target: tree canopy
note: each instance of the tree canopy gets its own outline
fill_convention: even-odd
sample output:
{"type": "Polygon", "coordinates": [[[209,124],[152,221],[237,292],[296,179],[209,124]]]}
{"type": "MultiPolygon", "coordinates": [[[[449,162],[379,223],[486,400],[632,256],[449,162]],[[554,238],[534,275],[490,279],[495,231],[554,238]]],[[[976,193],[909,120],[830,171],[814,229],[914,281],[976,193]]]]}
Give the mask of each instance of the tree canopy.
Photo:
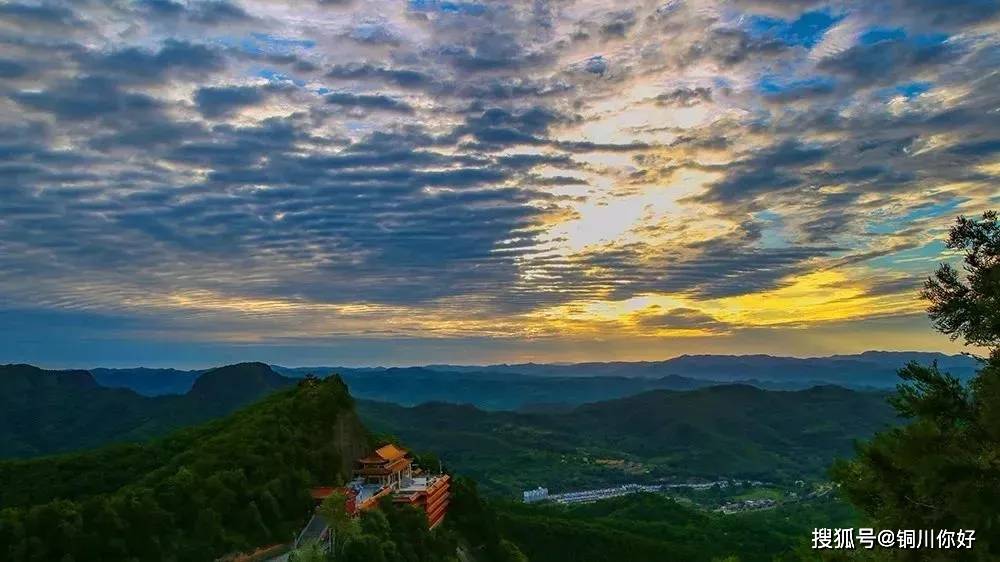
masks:
{"type": "Polygon", "coordinates": [[[997,211],[987,211],[980,220],[959,217],[950,232],[946,244],[949,249],[964,252],[964,264],[965,280],[959,271],[948,264],[941,265],[932,277],[927,280],[921,294],[929,303],[928,313],[934,324],[935,328],[954,339],[963,338],[967,345],[986,347],[996,354],[1000,343],[1000,227],[997,211]]]}
{"type": "Polygon", "coordinates": [[[0,559],[13,562],[62,560],[78,562],[116,560],[209,560],[225,554],[290,541],[308,518],[313,502],[308,493],[309,486],[343,481],[357,452],[368,449],[368,436],[354,415],[352,401],[343,382],[335,376],[323,381],[308,379],[224,419],[176,432],[161,440],[126,448],[127,455],[120,461],[114,460],[121,447],[112,447],[108,451],[22,461],[0,463],[5,488],[15,488],[31,481],[31,490],[5,489],[5,496],[11,499],[0,512],[0,559]],[[46,479],[67,474],[49,469],[53,465],[72,466],[74,486],[44,486],[46,479]],[[145,454],[159,463],[136,462],[145,454]],[[114,476],[97,477],[110,470],[114,476]]]}
{"type": "Polygon", "coordinates": [[[917,560],[996,560],[1000,555],[1000,369],[1000,230],[996,212],[986,212],[980,220],[961,217],[950,231],[946,246],[964,252],[964,274],[944,263],[927,282],[921,296],[929,302],[928,313],[936,329],[954,339],[962,338],[967,345],[987,348],[989,354],[976,376],[966,385],[932,365],[909,364],[898,373],[902,380],[890,402],[909,423],[880,433],[859,448],[855,459],[835,464],[832,473],[846,497],[868,517],[872,526],[884,529],[976,530],[976,539],[972,550],[886,550],[882,559],[917,560]]]}

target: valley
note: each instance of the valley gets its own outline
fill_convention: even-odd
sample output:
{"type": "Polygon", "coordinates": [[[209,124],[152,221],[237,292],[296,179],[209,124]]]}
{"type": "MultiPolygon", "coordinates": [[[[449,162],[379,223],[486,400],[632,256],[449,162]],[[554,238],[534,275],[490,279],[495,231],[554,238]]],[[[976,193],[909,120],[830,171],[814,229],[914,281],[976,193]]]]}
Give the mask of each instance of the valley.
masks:
{"type": "Polygon", "coordinates": [[[768,391],[746,386],[723,385],[691,391],[652,391],[627,398],[587,404],[571,410],[548,413],[486,412],[470,406],[434,403],[411,408],[359,400],[358,412],[373,430],[397,436],[416,447],[435,451],[448,465],[479,480],[484,489],[509,496],[520,495],[520,491],[544,485],[554,492],[633,482],[654,483],[682,480],[711,481],[722,477],[786,482],[825,479],[825,469],[835,457],[851,455],[854,440],[866,438],[896,419],[883,394],[853,391],[835,387],[819,387],[802,391],[768,391]]]}
{"type": "MultiPolygon", "coordinates": [[[[0,462],[0,545],[46,555],[15,560],[46,560],[57,552],[22,542],[43,531],[45,517],[72,517],[81,522],[59,538],[60,552],[104,556],[134,551],[143,560],[165,555],[198,560],[204,553],[277,552],[308,521],[308,487],[346,481],[351,461],[378,443],[400,443],[413,450],[417,463],[455,475],[456,506],[431,548],[443,553],[473,541],[492,545],[493,553],[477,561],[553,560],[558,549],[583,562],[613,560],[623,552],[635,561],[688,560],[711,562],[737,553],[742,561],[799,560],[812,527],[850,527],[862,517],[830,484],[830,465],[855,453],[855,444],[901,422],[884,389],[849,389],[829,384],[794,390],[678,378],[581,377],[575,389],[564,376],[513,375],[511,394],[501,391],[501,380],[512,375],[408,368],[321,378],[259,363],[241,363],[180,376],[176,371],[113,372],[115,389],[100,385],[109,372],[47,371],[24,365],[0,366],[0,379],[7,387],[0,439],[6,459],[0,462]],[[120,517],[172,532],[97,548],[92,542],[107,531],[102,510],[127,534],[139,529],[120,517]],[[144,395],[124,386],[163,389],[190,377],[187,392],[144,395]],[[182,517],[212,531],[184,537],[182,517]],[[546,489],[539,501],[523,502],[524,491],[546,489]],[[319,403],[307,398],[311,389],[323,389],[319,403]],[[238,522],[221,521],[221,515],[237,513],[238,522]],[[128,508],[138,494],[151,499],[128,508]],[[451,401],[469,398],[479,405],[451,401]],[[512,399],[520,393],[530,404],[512,399]]],[[[389,542],[424,540],[392,526],[364,531],[389,542]]]]}

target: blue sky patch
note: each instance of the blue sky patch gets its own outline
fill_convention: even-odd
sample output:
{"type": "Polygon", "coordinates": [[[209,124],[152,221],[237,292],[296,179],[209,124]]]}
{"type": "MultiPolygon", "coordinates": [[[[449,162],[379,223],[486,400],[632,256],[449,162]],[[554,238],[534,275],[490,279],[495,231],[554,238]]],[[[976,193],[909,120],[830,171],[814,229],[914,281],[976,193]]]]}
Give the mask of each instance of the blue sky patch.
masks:
{"type": "Polygon", "coordinates": [[[905,30],[901,28],[894,28],[874,27],[863,33],[859,38],[859,44],[868,45],[890,40],[895,41],[905,39],[907,35],[905,30]]]}
{"type": "Polygon", "coordinates": [[[256,73],[258,77],[264,78],[272,82],[290,82],[300,87],[305,86],[305,81],[293,78],[287,74],[271,69],[262,69],[256,73]]]}
{"type": "Polygon", "coordinates": [[[902,96],[908,99],[913,98],[930,90],[933,85],[928,82],[905,82],[884,90],[884,98],[890,98],[898,96],[902,96]]]}
{"type": "Polygon", "coordinates": [[[826,11],[814,11],[802,14],[796,20],[789,22],[785,20],[768,16],[753,15],[748,18],[748,30],[752,35],[760,37],[772,37],[790,45],[798,45],[810,48],[817,43],[826,31],[841,18],[833,15],[826,11]]]}
{"type": "Polygon", "coordinates": [[[947,249],[943,241],[935,240],[927,244],[907,250],[900,251],[895,253],[870,260],[868,264],[873,268],[890,270],[900,273],[906,271],[921,273],[931,270],[937,263],[941,254],[947,249]]]}
{"type": "Polygon", "coordinates": [[[414,11],[426,12],[437,11],[445,13],[462,14],[478,16],[486,13],[487,9],[484,4],[465,2],[458,2],[435,0],[410,0],[409,5],[410,9],[414,11]]]}
{"type": "Polygon", "coordinates": [[[917,207],[903,215],[875,222],[867,229],[874,234],[890,234],[910,227],[914,222],[939,216],[958,215],[957,208],[966,201],[963,199],[955,199],[937,203],[930,203],[917,207]]]}
{"type": "Polygon", "coordinates": [[[800,79],[786,79],[773,75],[765,75],[758,82],[757,89],[762,95],[772,98],[782,98],[797,99],[828,94],[833,92],[837,82],[829,76],[816,76],[800,79]]]}
{"type": "Polygon", "coordinates": [[[216,42],[227,47],[238,49],[246,53],[254,55],[273,54],[287,54],[298,50],[315,48],[316,43],[310,40],[287,38],[261,33],[253,33],[247,36],[241,37],[226,36],[216,39],[216,42]]]}
{"type": "Polygon", "coordinates": [[[283,37],[262,33],[252,33],[251,37],[261,42],[265,47],[269,47],[276,51],[285,51],[297,49],[311,49],[315,47],[316,41],[305,39],[298,39],[283,37]]]}

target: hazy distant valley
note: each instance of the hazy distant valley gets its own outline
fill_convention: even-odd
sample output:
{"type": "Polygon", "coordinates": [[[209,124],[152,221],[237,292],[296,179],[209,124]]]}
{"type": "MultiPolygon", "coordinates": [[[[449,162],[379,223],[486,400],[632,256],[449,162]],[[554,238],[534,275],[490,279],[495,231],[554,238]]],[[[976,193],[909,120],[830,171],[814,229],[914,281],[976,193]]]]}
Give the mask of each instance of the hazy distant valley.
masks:
{"type": "MultiPolygon", "coordinates": [[[[867,352],[862,354],[803,359],[762,355],[740,356],[683,356],[659,362],[612,362],[568,364],[527,364],[476,366],[432,365],[420,367],[271,367],[286,377],[300,378],[310,374],[322,377],[332,373],[340,374],[356,397],[411,406],[434,401],[469,404],[488,410],[508,410],[568,406],[628,396],[650,390],[690,390],[725,383],[741,383],[772,390],[799,390],[821,385],[834,385],[855,389],[892,389],[898,383],[897,370],[910,360],[925,363],[937,361],[941,368],[964,380],[975,372],[977,361],[969,356],[918,352],[867,352]]],[[[141,368],[121,369],[96,368],[89,370],[97,383],[106,387],[127,388],[146,396],[187,393],[203,371],[141,368]]]]}

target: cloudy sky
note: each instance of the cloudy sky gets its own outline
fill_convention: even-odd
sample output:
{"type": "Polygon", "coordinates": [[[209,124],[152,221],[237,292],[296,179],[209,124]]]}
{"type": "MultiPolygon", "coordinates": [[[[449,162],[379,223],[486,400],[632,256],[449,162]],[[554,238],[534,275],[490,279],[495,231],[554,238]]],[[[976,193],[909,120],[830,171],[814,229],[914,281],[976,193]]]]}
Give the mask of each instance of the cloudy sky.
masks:
{"type": "Polygon", "coordinates": [[[620,1],[184,0],[28,2],[0,2],[0,360],[54,365],[208,365],[251,358],[290,365],[656,359],[686,353],[770,353],[801,356],[879,349],[959,349],[930,330],[915,291],[939,261],[952,260],[939,241],[954,217],[1000,206],[1000,4],[991,0],[739,1],[620,1]]]}

